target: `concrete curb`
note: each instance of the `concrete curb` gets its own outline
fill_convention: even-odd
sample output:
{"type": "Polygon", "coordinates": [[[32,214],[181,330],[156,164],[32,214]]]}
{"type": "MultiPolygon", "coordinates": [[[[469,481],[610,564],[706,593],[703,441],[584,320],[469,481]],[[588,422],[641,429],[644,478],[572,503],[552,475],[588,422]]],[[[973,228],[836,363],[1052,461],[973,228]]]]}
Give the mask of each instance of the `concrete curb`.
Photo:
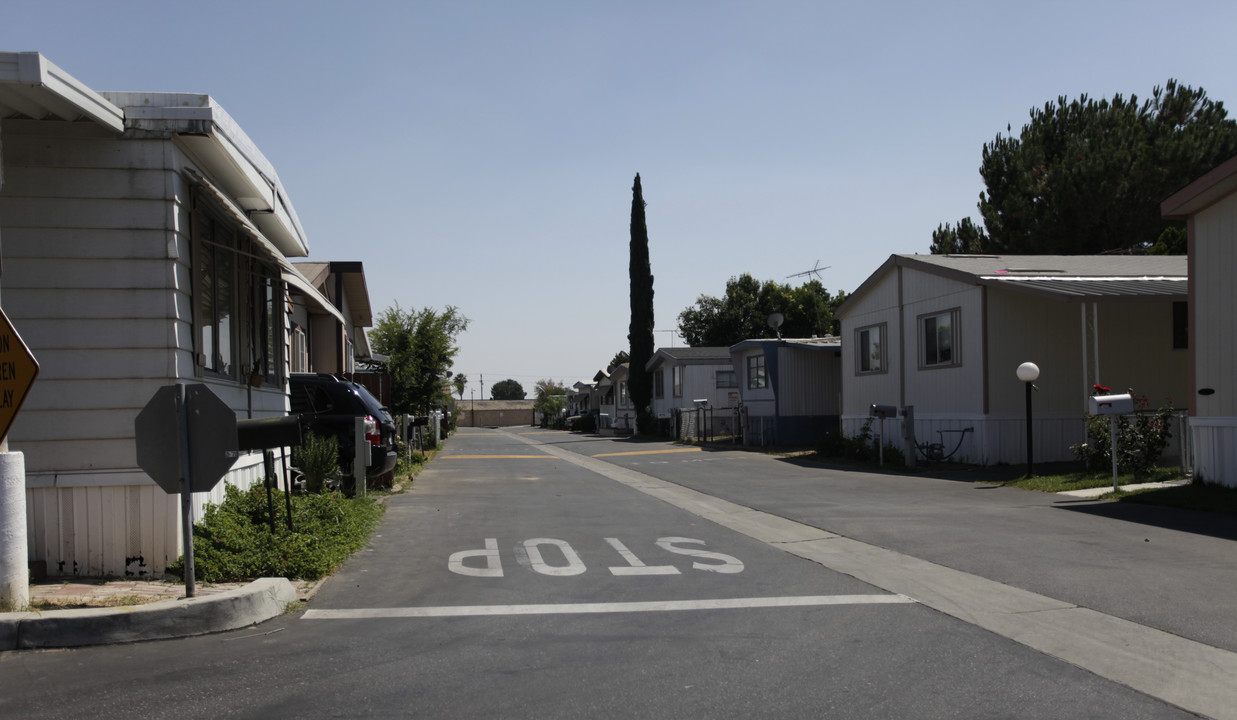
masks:
{"type": "Polygon", "coordinates": [[[0,614],[0,651],[30,649],[75,647],[185,637],[229,630],[265,621],[284,613],[290,603],[298,602],[297,592],[287,578],[261,578],[235,590],[201,597],[176,599],[134,606],[0,614]]]}

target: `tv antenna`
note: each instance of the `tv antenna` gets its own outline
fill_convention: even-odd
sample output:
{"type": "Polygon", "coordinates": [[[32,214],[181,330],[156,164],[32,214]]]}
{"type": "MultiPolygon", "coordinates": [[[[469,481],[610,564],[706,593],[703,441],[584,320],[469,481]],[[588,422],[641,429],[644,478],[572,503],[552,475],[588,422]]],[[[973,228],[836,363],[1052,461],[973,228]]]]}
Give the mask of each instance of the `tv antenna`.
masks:
{"type": "Polygon", "coordinates": [[[820,260],[817,260],[814,267],[812,269],[786,276],[786,279],[814,275],[817,280],[821,280],[820,272],[831,268],[831,266],[820,267],[819,264],[820,260]]]}

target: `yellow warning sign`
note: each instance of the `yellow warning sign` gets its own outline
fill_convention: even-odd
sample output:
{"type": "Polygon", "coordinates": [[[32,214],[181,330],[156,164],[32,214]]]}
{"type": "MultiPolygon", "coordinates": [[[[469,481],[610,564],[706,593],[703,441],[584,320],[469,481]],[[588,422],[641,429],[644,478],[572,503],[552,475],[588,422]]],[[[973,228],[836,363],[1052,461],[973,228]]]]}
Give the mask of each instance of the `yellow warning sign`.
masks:
{"type": "Polygon", "coordinates": [[[0,307],[0,442],[5,438],[39,371],[38,363],[12,325],[8,318],[0,307]]]}

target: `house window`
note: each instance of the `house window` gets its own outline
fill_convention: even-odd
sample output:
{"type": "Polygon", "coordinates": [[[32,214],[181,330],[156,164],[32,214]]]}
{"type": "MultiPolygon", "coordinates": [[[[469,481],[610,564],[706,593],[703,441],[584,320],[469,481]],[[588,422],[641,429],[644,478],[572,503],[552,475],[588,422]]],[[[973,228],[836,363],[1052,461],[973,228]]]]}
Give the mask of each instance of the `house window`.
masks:
{"type": "Polygon", "coordinates": [[[672,389],[673,397],[683,397],[683,366],[676,366],[672,368],[672,389]]]}
{"type": "Polygon", "coordinates": [[[299,326],[294,325],[291,334],[291,368],[292,372],[309,372],[308,340],[307,335],[304,329],[299,326]]]}
{"type": "Polygon", "coordinates": [[[654,397],[657,399],[664,399],[664,370],[659,370],[653,375],[654,393],[654,397]]]}
{"type": "Polygon", "coordinates": [[[920,367],[925,368],[955,366],[960,364],[957,339],[959,309],[955,309],[919,317],[920,367]]]}
{"type": "Polygon", "coordinates": [[[750,389],[761,389],[767,387],[767,381],[765,359],[763,353],[747,357],[747,387],[750,389]]]}
{"type": "Polygon", "coordinates": [[[1174,302],[1172,309],[1172,345],[1173,349],[1188,349],[1189,345],[1188,316],[1188,302],[1174,302]]]}
{"type": "Polygon", "coordinates": [[[733,370],[720,370],[715,372],[715,388],[721,389],[728,388],[738,388],[737,381],[733,370]]]}
{"type": "Polygon", "coordinates": [[[619,399],[620,405],[627,406],[628,404],[628,386],[627,381],[620,381],[619,386],[619,399]]]}
{"type": "Polygon", "coordinates": [[[886,368],[884,361],[884,337],[886,330],[885,324],[859,328],[856,332],[857,374],[878,373],[884,372],[886,368]]]}
{"type": "Polygon", "coordinates": [[[278,268],[261,258],[263,251],[249,238],[237,232],[235,225],[204,209],[201,199],[194,213],[193,230],[194,237],[195,357],[201,375],[275,385],[281,384],[284,361],[283,305],[284,291],[278,268]]]}

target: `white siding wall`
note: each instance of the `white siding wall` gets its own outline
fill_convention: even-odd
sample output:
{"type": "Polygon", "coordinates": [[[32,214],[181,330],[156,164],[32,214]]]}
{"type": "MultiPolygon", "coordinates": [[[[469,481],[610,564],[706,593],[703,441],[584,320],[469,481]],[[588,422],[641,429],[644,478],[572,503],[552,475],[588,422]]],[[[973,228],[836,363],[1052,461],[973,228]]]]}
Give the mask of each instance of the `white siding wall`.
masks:
{"type": "Polygon", "coordinates": [[[841,413],[841,353],[832,349],[810,349],[794,347],[779,347],[778,352],[778,404],[781,415],[790,417],[831,415],[836,416],[841,413]]]}
{"type": "Polygon", "coordinates": [[[1190,340],[1194,343],[1195,387],[1190,388],[1195,404],[1191,421],[1195,443],[1195,473],[1205,481],[1237,487],[1237,383],[1233,383],[1234,369],[1237,364],[1237,285],[1232,280],[1233,268],[1237,267],[1237,193],[1200,212],[1192,220],[1192,290],[1194,294],[1193,321],[1190,340]],[[1214,389],[1214,394],[1203,396],[1195,394],[1201,388],[1214,389]]]}
{"type": "Polygon", "coordinates": [[[899,338],[897,272],[896,268],[878,281],[847,313],[841,322],[843,402],[843,433],[853,434],[849,420],[859,418],[859,425],[866,419],[870,404],[901,405],[902,397],[898,359],[901,354],[902,342],[899,338]],[[883,371],[878,373],[859,374],[857,330],[871,326],[883,326],[883,371]]]}
{"type": "MultiPolygon", "coordinates": [[[[13,449],[25,453],[31,560],[44,560],[51,575],[159,575],[180,552],[179,498],[166,494],[136,467],[133,419],[158,388],[179,379],[195,379],[188,185],[180,171],[189,162],[170,140],[118,139],[88,124],[6,120],[3,125],[5,182],[0,197],[0,210],[5,256],[4,307],[40,362],[41,373],[9,437],[13,449]]],[[[209,382],[213,390],[242,417],[286,413],[286,397],[279,388],[246,389],[233,383],[209,382]]],[[[227,481],[247,487],[260,473],[260,455],[241,459],[227,481]]],[[[222,498],[222,483],[213,493],[195,495],[195,506],[222,498]]]]}

